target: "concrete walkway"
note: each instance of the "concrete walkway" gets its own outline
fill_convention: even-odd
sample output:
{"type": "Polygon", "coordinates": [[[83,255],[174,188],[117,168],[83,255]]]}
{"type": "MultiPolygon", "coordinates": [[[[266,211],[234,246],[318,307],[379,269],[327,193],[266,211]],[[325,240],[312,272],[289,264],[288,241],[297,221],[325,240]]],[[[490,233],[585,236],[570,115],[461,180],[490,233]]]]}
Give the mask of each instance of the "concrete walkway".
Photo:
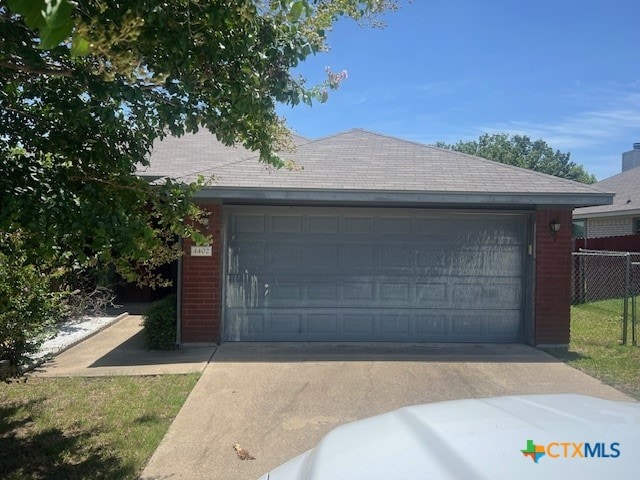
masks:
{"type": "Polygon", "coordinates": [[[51,377],[133,375],[183,374],[195,372],[202,372],[215,351],[215,347],[191,347],[170,351],[151,351],[145,347],[142,329],[142,317],[137,315],[128,315],[102,331],[67,350],[45,363],[28,375],[39,377],[51,377]]]}
{"type": "Polygon", "coordinates": [[[610,399],[632,401],[629,397],[533,348],[522,345],[489,346],[485,345],[457,346],[387,346],[259,345],[225,344],[219,348],[141,476],[142,480],[171,479],[244,480],[255,479],[282,463],[314,446],[329,431],[339,425],[409,405],[447,400],[521,394],[550,393],[577,393],[610,399]],[[257,458],[250,461],[239,461],[232,448],[237,442],[257,458]]]}

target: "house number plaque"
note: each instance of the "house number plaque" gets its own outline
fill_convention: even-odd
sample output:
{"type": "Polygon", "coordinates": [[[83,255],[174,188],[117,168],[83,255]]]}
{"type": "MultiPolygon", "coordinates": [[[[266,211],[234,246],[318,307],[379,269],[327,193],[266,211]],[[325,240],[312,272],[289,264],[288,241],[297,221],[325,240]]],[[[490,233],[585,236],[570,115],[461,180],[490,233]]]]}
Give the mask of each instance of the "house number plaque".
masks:
{"type": "Polygon", "coordinates": [[[191,246],[191,256],[212,256],[212,247],[210,246],[191,246]]]}

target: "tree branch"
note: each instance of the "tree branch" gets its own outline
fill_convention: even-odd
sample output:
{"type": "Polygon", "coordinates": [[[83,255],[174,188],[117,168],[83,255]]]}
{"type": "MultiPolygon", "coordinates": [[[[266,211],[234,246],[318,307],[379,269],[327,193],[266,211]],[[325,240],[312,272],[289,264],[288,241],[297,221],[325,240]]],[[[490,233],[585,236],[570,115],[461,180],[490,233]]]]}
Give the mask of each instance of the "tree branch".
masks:
{"type": "Polygon", "coordinates": [[[41,117],[36,116],[27,112],[10,107],[4,106],[0,106],[0,109],[20,115],[32,120],[38,123],[42,123],[41,118],[41,117]]]}
{"type": "Polygon", "coordinates": [[[20,65],[9,62],[4,61],[0,61],[0,67],[8,69],[14,71],[22,73],[40,75],[55,76],[72,77],[72,70],[64,70],[41,68],[30,67],[25,65],[20,65]]]}
{"type": "Polygon", "coordinates": [[[83,176],[76,175],[72,175],[68,177],[68,178],[74,181],[85,182],[92,182],[100,184],[109,186],[116,190],[125,190],[137,192],[141,192],[144,190],[137,186],[127,185],[123,185],[119,183],[105,179],[90,176],[82,175],[83,176]]]}

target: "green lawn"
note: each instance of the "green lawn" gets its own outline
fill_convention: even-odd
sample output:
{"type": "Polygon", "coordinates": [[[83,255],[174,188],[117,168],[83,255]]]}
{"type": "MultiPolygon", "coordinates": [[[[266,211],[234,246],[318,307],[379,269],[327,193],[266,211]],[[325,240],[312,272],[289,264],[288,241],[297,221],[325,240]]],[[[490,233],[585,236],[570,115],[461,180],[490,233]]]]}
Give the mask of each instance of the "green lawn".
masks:
{"type": "Polygon", "coordinates": [[[0,479],[135,479],[140,473],[199,378],[199,374],[162,376],[41,379],[30,378],[9,383],[0,383],[0,479]]]}
{"type": "Polygon", "coordinates": [[[618,389],[639,400],[640,400],[640,347],[631,345],[631,332],[629,324],[628,331],[628,345],[620,345],[622,326],[621,318],[622,310],[622,300],[606,300],[581,305],[573,306],[571,316],[571,342],[568,350],[549,349],[548,353],[618,389]]]}

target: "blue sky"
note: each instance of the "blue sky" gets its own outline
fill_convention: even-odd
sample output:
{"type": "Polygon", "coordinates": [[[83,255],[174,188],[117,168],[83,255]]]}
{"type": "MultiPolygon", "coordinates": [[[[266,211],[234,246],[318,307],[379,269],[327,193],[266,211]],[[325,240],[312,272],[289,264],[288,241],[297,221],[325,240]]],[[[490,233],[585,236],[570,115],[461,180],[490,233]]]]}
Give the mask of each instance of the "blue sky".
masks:
{"type": "Polygon", "coordinates": [[[298,134],[315,138],[355,128],[362,128],[423,143],[448,142],[476,139],[480,134],[499,132],[525,134],[534,139],[543,139],[555,149],[571,153],[571,158],[601,179],[620,172],[621,154],[640,141],[640,0],[540,0],[536,1],[478,0],[416,0],[411,3],[402,0],[400,11],[384,15],[387,27],[383,29],[363,28],[350,21],[340,21],[328,35],[331,51],[309,59],[296,70],[312,84],[323,80],[325,65],[336,71],[347,70],[349,76],[338,91],[331,92],[327,104],[279,108],[280,112],[298,134]]]}

